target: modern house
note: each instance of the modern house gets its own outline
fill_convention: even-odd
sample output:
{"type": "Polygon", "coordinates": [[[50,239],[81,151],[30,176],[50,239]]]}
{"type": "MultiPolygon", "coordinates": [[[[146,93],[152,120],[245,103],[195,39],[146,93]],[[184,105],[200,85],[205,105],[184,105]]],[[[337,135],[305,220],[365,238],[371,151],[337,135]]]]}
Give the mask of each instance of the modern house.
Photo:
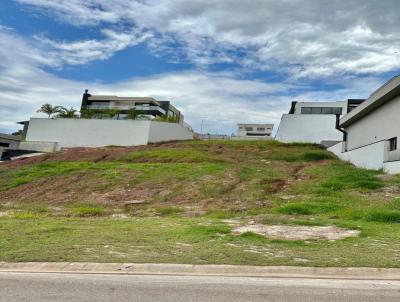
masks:
{"type": "Polygon", "coordinates": [[[140,114],[152,118],[159,117],[163,117],[178,121],[179,123],[183,123],[184,118],[180,111],[173,106],[169,101],[159,101],[150,97],[120,97],[112,95],[90,95],[86,89],[82,97],[81,112],[88,110],[94,110],[101,113],[102,110],[116,110],[115,119],[126,119],[128,116],[128,112],[133,109],[140,114]]]}
{"type": "Polygon", "coordinates": [[[345,101],[327,102],[292,102],[291,107],[288,114],[283,114],[281,120],[276,136],[276,140],[284,142],[301,142],[322,144],[326,146],[330,146],[342,140],[343,134],[335,128],[336,122],[336,115],[344,115],[350,112],[359,106],[364,100],[362,99],[349,99],[345,101]]]}
{"type": "Polygon", "coordinates": [[[21,140],[21,136],[12,135],[0,133],[0,160],[7,154],[9,149],[18,149],[21,140]]]}
{"type": "Polygon", "coordinates": [[[400,135],[400,125],[399,121],[400,111],[400,76],[396,76],[371,94],[369,98],[359,106],[348,114],[342,117],[338,123],[338,127],[344,134],[344,140],[328,149],[344,160],[349,161],[357,166],[373,169],[383,169],[390,173],[400,173],[400,151],[398,145],[398,138],[400,135]]]}
{"type": "Polygon", "coordinates": [[[81,109],[81,116],[66,118],[59,117],[53,118],[32,118],[28,121],[20,122],[24,127],[22,136],[23,140],[19,144],[19,150],[26,150],[42,152],[54,152],[62,148],[83,147],[100,147],[112,145],[119,146],[126,146],[145,145],[152,143],[179,140],[192,140],[194,133],[190,126],[185,122],[182,113],[167,101],[158,101],[152,98],[142,97],[123,97],[99,95],[90,95],[87,90],[83,95],[81,109]]]}
{"type": "Polygon", "coordinates": [[[233,138],[238,139],[271,139],[272,130],[274,125],[272,124],[238,124],[237,127],[237,132],[235,137],[233,138]]]}

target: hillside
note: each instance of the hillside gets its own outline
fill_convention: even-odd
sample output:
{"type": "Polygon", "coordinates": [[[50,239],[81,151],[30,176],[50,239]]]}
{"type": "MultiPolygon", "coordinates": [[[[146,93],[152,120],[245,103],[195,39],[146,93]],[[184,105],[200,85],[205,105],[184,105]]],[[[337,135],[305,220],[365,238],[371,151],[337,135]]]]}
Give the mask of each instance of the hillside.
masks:
{"type": "Polygon", "coordinates": [[[328,152],[315,145],[301,144],[283,144],[272,141],[243,142],[237,141],[192,141],[160,144],[128,148],[112,147],[93,149],[77,148],[32,158],[0,164],[0,261],[64,261],[220,263],[270,265],[367,266],[400,267],[400,200],[399,177],[386,175],[381,172],[359,169],[340,161],[328,152]]]}

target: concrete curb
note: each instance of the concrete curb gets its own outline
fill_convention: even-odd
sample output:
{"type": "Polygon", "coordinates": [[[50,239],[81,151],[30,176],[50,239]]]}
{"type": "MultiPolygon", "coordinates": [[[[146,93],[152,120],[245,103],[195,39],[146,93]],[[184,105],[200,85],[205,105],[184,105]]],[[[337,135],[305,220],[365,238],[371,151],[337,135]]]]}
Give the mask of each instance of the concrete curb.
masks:
{"type": "Polygon", "coordinates": [[[0,262],[0,272],[42,273],[95,274],[145,275],[211,276],[242,277],[294,278],[331,279],[377,280],[400,280],[400,269],[394,268],[332,268],[277,266],[245,266],[223,265],[201,265],[179,264],[149,264],[127,263],[91,263],[69,262],[32,262],[16,263],[0,262]]]}

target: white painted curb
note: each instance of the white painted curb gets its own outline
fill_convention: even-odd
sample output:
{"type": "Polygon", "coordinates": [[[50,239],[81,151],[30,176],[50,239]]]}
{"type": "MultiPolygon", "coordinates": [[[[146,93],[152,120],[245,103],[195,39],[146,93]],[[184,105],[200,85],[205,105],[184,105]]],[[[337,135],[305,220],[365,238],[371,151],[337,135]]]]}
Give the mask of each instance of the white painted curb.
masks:
{"type": "Polygon", "coordinates": [[[332,268],[277,266],[245,266],[223,265],[201,265],[179,264],[150,264],[128,263],[91,263],[69,262],[30,262],[18,263],[0,262],[0,272],[42,273],[99,274],[143,275],[164,275],[211,276],[252,277],[289,278],[340,279],[373,280],[400,280],[400,268],[332,268]]]}

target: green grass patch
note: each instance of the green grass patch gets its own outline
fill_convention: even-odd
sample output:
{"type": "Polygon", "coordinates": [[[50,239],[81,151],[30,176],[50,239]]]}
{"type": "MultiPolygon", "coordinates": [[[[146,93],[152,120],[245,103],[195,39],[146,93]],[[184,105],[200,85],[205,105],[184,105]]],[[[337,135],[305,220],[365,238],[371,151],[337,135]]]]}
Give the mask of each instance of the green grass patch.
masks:
{"type": "Polygon", "coordinates": [[[205,216],[212,219],[229,219],[234,217],[238,215],[238,212],[232,211],[210,211],[212,212],[208,212],[205,216]]]}
{"type": "Polygon", "coordinates": [[[84,162],[55,162],[56,153],[51,162],[22,166],[15,168],[0,165],[0,198],[1,202],[0,233],[0,261],[80,261],[103,262],[148,262],[214,264],[270,265],[349,266],[399,267],[398,254],[400,247],[399,201],[392,196],[398,192],[399,177],[381,177],[382,172],[359,169],[340,161],[317,145],[303,144],[284,144],[274,141],[194,141],[145,146],[142,151],[121,148],[119,158],[111,156],[95,162],[91,156],[84,162]],[[271,240],[255,233],[235,234],[226,219],[233,219],[243,225],[251,223],[305,225],[333,225],[362,231],[359,237],[335,241],[290,242],[283,240],[271,240]],[[145,200],[143,204],[124,206],[129,200],[145,200]],[[110,204],[101,205],[98,200],[111,200],[110,204]],[[120,216],[107,214],[124,212],[130,214],[120,216]]]}
{"type": "Polygon", "coordinates": [[[340,162],[334,162],[329,165],[312,168],[309,172],[312,176],[321,178],[321,180],[316,187],[316,192],[320,193],[324,193],[349,189],[375,190],[385,186],[382,180],[378,178],[378,175],[382,173],[381,171],[368,170],[357,168],[349,164],[340,162]]]}
{"type": "Polygon", "coordinates": [[[162,162],[166,163],[177,162],[198,162],[196,163],[205,162],[225,162],[224,158],[210,152],[205,151],[200,149],[180,148],[162,148],[158,149],[132,152],[126,155],[119,159],[120,161],[129,162],[162,162]]]}
{"type": "Polygon", "coordinates": [[[45,213],[26,212],[21,211],[12,211],[12,217],[16,218],[17,219],[34,219],[43,218],[47,216],[47,214],[45,213]]]}
{"type": "Polygon", "coordinates": [[[400,223],[400,211],[396,210],[371,210],[371,211],[367,213],[366,218],[367,221],[377,222],[388,223],[400,223]]]}
{"type": "Polygon", "coordinates": [[[184,210],[180,208],[176,207],[168,206],[164,207],[161,207],[155,208],[156,213],[161,216],[166,216],[175,215],[183,212],[184,210]]]}
{"type": "Polygon", "coordinates": [[[337,211],[338,210],[342,208],[340,205],[327,203],[307,203],[301,202],[303,203],[292,203],[285,205],[284,205],[277,209],[278,212],[283,214],[296,215],[305,215],[320,214],[324,214],[337,211]]]}
{"type": "Polygon", "coordinates": [[[102,216],[106,214],[106,211],[104,207],[100,205],[96,204],[74,204],[74,205],[70,207],[69,211],[70,215],[78,217],[95,217],[102,216]]]}

